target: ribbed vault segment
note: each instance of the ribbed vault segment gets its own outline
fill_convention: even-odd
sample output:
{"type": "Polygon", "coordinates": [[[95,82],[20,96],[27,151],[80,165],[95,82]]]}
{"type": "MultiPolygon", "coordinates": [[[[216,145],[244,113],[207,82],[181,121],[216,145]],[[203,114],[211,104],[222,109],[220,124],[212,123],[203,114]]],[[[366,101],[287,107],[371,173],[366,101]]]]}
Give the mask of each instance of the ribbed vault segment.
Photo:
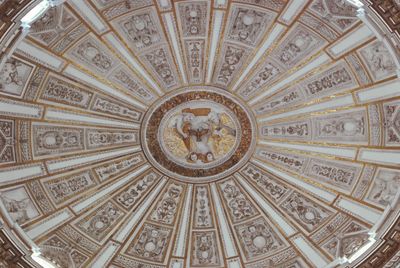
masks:
{"type": "MultiPolygon", "coordinates": [[[[311,1],[199,0],[169,1],[71,0],[54,2],[39,19],[19,31],[4,33],[9,39],[15,32],[18,40],[9,44],[0,66],[0,206],[6,222],[23,241],[37,248],[45,259],[60,267],[301,267],[352,266],[357,257],[376,240],[380,241],[398,213],[400,174],[399,170],[400,110],[397,49],[374,13],[363,14],[358,7],[346,1],[315,0],[311,1]],[[208,178],[198,168],[203,166],[217,171],[208,178]],[[230,159],[234,159],[227,172],[219,172],[230,159]],[[214,131],[200,133],[200,122],[214,131]],[[194,149],[193,144],[210,146],[206,150],[194,149]],[[166,119],[151,120],[154,111],[166,119]],[[193,170],[177,172],[176,164],[193,170]],[[185,125],[192,139],[184,138],[185,125]],[[167,157],[151,157],[162,153],[167,157]]],[[[8,1],[0,1],[0,8],[6,8],[8,1]]]]}

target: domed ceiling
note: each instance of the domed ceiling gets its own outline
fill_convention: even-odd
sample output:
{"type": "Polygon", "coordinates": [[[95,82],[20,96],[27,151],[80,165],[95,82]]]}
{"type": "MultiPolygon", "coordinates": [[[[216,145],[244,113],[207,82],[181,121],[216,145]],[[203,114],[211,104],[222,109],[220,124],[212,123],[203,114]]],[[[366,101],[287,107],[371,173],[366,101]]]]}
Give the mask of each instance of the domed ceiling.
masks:
{"type": "Polygon", "coordinates": [[[56,1],[42,16],[23,31],[24,36],[12,50],[0,73],[0,176],[1,208],[9,222],[20,225],[19,236],[29,240],[40,249],[41,255],[58,267],[135,267],[150,268],[217,267],[282,268],[348,266],[376,240],[381,226],[391,224],[390,215],[399,211],[398,204],[400,181],[400,107],[397,53],[362,14],[358,16],[358,7],[348,1],[224,0],[205,1],[135,0],[56,1]]]}

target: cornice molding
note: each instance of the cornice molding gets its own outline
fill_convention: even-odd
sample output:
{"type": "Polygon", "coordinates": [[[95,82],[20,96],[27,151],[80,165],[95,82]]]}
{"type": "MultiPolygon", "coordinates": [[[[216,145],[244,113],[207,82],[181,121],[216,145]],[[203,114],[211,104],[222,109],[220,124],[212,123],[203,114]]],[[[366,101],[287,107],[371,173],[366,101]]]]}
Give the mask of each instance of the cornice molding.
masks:
{"type": "Polygon", "coordinates": [[[18,268],[16,267],[30,268],[41,267],[34,263],[34,262],[31,258],[32,253],[28,246],[21,241],[9,226],[7,226],[7,223],[3,221],[1,213],[0,214],[0,268],[18,268]]]}
{"type": "Polygon", "coordinates": [[[372,16],[376,19],[375,22],[381,24],[383,32],[386,32],[387,36],[389,36],[393,40],[399,50],[400,44],[400,0],[360,0],[364,5],[363,9],[372,16]]]}
{"type": "Polygon", "coordinates": [[[8,55],[12,54],[13,50],[11,49],[14,48],[19,40],[23,38],[23,30],[21,26],[21,18],[25,15],[30,11],[32,7],[36,6],[42,0],[5,0],[0,6],[0,68],[3,62],[8,55]]]}
{"type": "Polygon", "coordinates": [[[395,267],[399,262],[399,257],[397,256],[400,251],[400,214],[395,223],[389,230],[381,239],[383,242],[375,251],[364,260],[360,263],[359,268],[368,268],[387,267],[387,268],[391,267],[395,267]]]}

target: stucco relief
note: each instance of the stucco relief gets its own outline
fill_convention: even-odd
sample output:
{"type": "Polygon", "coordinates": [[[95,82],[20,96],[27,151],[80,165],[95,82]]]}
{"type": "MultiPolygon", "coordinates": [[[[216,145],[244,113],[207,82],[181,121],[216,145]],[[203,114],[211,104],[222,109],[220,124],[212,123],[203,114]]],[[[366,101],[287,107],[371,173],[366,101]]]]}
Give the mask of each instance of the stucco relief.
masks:
{"type": "Polygon", "coordinates": [[[366,65],[370,74],[375,81],[384,79],[388,77],[396,75],[397,68],[393,60],[391,55],[386,47],[383,42],[379,41],[375,41],[368,45],[364,48],[359,50],[359,54],[366,65]]]}
{"type": "MultiPolygon", "coordinates": [[[[311,0],[302,8],[291,9],[296,1],[264,0],[206,1],[99,0],[66,2],[51,8],[34,23],[25,37],[13,29],[8,33],[7,23],[20,16],[8,7],[19,9],[29,0],[2,4],[0,0],[0,14],[4,14],[0,32],[6,34],[1,44],[15,44],[7,38],[14,34],[24,39],[15,49],[8,47],[1,51],[3,69],[0,73],[0,199],[11,220],[22,228],[40,248],[43,256],[58,267],[100,267],[165,268],[170,266],[209,267],[241,266],[252,268],[277,268],[318,266],[296,241],[303,239],[326,265],[337,258],[350,258],[369,241],[372,220],[392,225],[383,210],[394,203],[400,187],[395,157],[385,157],[386,165],[362,160],[365,151],[370,149],[377,153],[397,152],[400,141],[399,118],[400,106],[395,90],[383,86],[396,81],[397,67],[391,50],[372,36],[361,44],[351,30],[365,25],[357,17],[357,8],[345,1],[311,0]],[[324,55],[326,48],[342,49],[346,43],[350,45],[342,56],[324,55]],[[295,13],[291,24],[285,24],[283,15],[289,16],[291,11],[295,13]],[[326,56],[325,60],[304,72],[306,66],[326,56]],[[280,32],[268,46],[268,34],[280,32]],[[353,202],[356,209],[350,209],[345,200],[353,202]],[[342,98],[349,102],[344,106],[337,102],[342,98]],[[263,205],[264,201],[271,206],[269,211],[263,205]]],[[[372,255],[367,265],[378,267],[397,249],[398,231],[390,231],[382,241],[386,250],[372,255]]],[[[386,15],[388,25],[399,24],[396,4],[389,1],[374,1],[370,4],[386,15]]],[[[0,225],[0,256],[10,257],[2,231],[0,225]]]]}
{"type": "Polygon", "coordinates": [[[15,188],[7,189],[0,191],[1,195],[0,199],[2,202],[5,208],[13,220],[17,223],[21,225],[41,215],[40,213],[28,192],[25,187],[17,187],[15,188]]]}
{"type": "Polygon", "coordinates": [[[200,177],[199,182],[223,172],[227,172],[243,159],[251,147],[252,141],[248,138],[254,134],[251,129],[252,121],[246,111],[234,100],[225,95],[203,91],[178,94],[167,98],[152,110],[145,119],[146,128],[142,138],[146,145],[145,152],[159,165],[162,170],[173,177],[177,174],[186,179],[200,177]]]}
{"type": "Polygon", "coordinates": [[[0,93],[7,94],[12,96],[21,97],[23,94],[27,83],[33,71],[33,66],[26,63],[16,58],[12,58],[7,60],[3,68],[0,72],[0,93]]]}

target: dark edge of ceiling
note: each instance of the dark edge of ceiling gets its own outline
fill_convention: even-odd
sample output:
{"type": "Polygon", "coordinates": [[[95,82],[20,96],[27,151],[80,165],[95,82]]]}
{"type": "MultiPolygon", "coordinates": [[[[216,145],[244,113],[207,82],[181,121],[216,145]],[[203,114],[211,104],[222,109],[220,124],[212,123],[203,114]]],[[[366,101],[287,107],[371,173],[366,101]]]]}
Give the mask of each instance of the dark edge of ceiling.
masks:
{"type": "MultiPolygon", "coordinates": [[[[23,37],[23,30],[18,22],[27,12],[41,0],[6,0],[0,7],[0,62],[2,62],[12,50],[10,49],[16,41],[23,37]]],[[[400,54],[400,0],[360,0],[365,4],[364,8],[368,14],[375,18],[374,22],[377,23],[397,49],[396,53],[400,54]]],[[[393,258],[400,250],[400,214],[397,214],[390,229],[386,231],[379,245],[358,261],[357,267],[368,268],[375,268],[382,267],[386,264],[392,267],[400,262],[400,259],[393,262],[393,258]]],[[[0,210],[0,258],[10,267],[37,267],[32,262],[30,257],[31,251],[27,242],[15,243],[15,241],[22,242],[13,231],[12,227],[7,221],[2,220],[5,219],[0,210]]]]}

